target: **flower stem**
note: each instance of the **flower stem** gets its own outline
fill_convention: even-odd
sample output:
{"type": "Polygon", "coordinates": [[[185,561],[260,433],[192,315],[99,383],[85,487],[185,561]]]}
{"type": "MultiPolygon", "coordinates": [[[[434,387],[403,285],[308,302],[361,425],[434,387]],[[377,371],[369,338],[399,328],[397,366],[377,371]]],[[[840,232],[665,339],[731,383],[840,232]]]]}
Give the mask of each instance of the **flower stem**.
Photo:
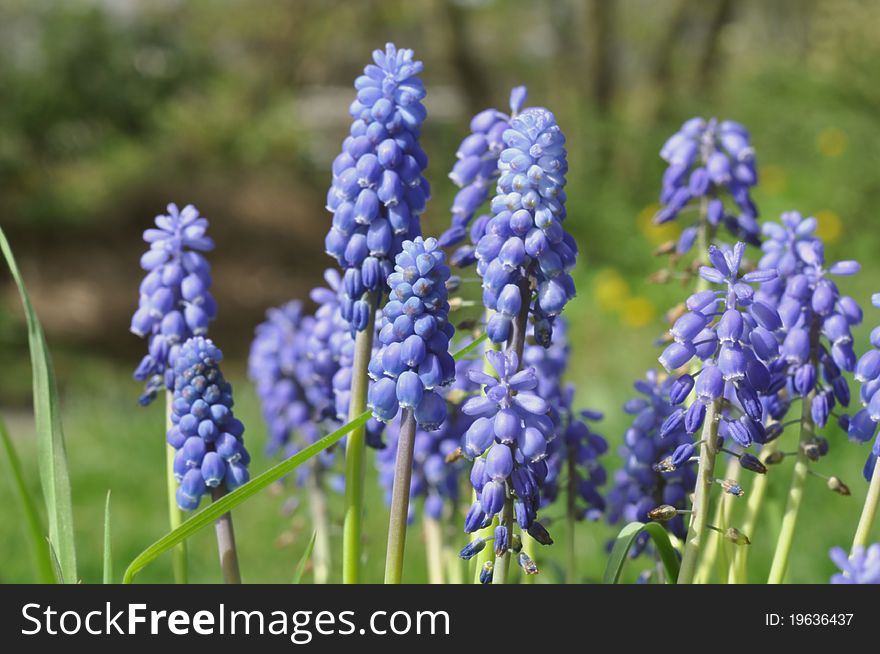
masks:
{"type": "MultiPolygon", "coordinates": [[[[174,462],[176,451],[171,445],[166,443],[166,475],[169,523],[170,531],[176,529],[182,522],[182,513],[176,503],[176,492],[178,483],[174,475],[174,462]]],[[[187,565],[187,551],[185,541],[173,548],[172,555],[173,578],[176,584],[188,584],[187,565]]],[[[166,391],[166,430],[170,430],[173,425],[171,421],[173,398],[172,391],[166,391]]]]}
{"type": "Polygon", "coordinates": [[[311,467],[306,482],[311,516],[315,534],[314,552],[312,556],[314,580],[316,584],[327,584],[331,565],[329,535],[329,529],[326,498],[322,489],[318,469],[318,461],[317,457],[310,461],[311,467]]]}
{"type": "Polygon", "coordinates": [[[402,410],[393,483],[385,569],[384,584],[400,584],[402,577],[408,516],[416,424],[413,410],[408,408],[402,410]]]}
{"type": "MultiPolygon", "coordinates": [[[[361,545],[364,493],[365,454],[365,424],[350,432],[347,438],[345,457],[345,511],[343,531],[343,583],[354,584],[361,582],[361,545]]],[[[365,411],[369,384],[367,372],[373,345],[376,301],[375,295],[369,303],[369,313],[367,319],[367,327],[356,334],[348,420],[352,421],[365,411]]]]}
{"type": "MultiPolygon", "coordinates": [[[[221,567],[225,584],[241,584],[241,579],[231,513],[227,512],[215,521],[215,530],[221,567]]],[[[212,489],[212,500],[217,501],[227,493],[223,486],[212,489]]]]}
{"type": "Polygon", "coordinates": [[[442,531],[440,523],[432,517],[425,516],[423,522],[423,528],[425,543],[429,584],[438,585],[444,583],[444,559],[442,531]]]}
{"type": "MultiPolygon", "coordinates": [[[[709,536],[702,556],[699,563],[695,579],[697,583],[709,583],[715,563],[719,553],[726,543],[723,533],[716,533],[709,536]]],[[[712,524],[726,528],[732,496],[724,494],[716,504],[715,512],[713,516],[712,524]]],[[[736,459],[731,458],[728,462],[724,478],[735,478],[739,465],[736,459]]]]}
{"type": "MultiPolygon", "coordinates": [[[[786,506],[767,584],[781,584],[786,574],[790,552],[792,547],[797,520],[803,496],[805,483],[809,470],[809,460],[801,447],[799,446],[786,506]]],[[[800,434],[800,439],[801,444],[813,438],[815,429],[811,414],[811,408],[814,391],[812,391],[803,399],[800,434]]]]}
{"type": "MultiPolygon", "coordinates": [[[[492,584],[506,584],[508,579],[509,568],[511,556],[511,552],[509,548],[502,556],[495,558],[493,577],[492,584]]],[[[507,528],[508,534],[512,535],[513,519],[513,501],[509,488],[506,488],[507,498],[504,503],[500,516],[499,523],[502,526],[507,528]]]]}
{"type": "MultiPolygon", "coordinates": [[[[741,530],[747,537],[754,538],[755,529],[758,515],[762,506],[768,483],[768,473],[756,475],[750,488],[741,530]]],[[[734,558],[728,577],[728,584],[742,584],[748,582],[747,565],[750,547],[736,547],[734,558]]],[[[765,456],[775,451],[776,447],[775,441],[762,446],[761,454],[765,456]]]]}
{"type": "Polygon", "coordinates": [[[703,441],[700,452],[691,517],[678,579],[678,584],[692,584],[694,580],[706,525],[710,494],[714,478],[718,424],[717,416],[719,401],[715,400],[707,408],[701,437],[703,441]]]}
{"type": "Polygon", "coordinates": [[[569,446],[567,461],[567,473],[568,475],[566,505],[567,535],[567,562],[565,574],[565,583],[570,584],[577,583],[577,574],[576,570],[577,564],[575,530],[577,521],[576,518],[576,490],[577,480],[575,466],[574,454],[569,446]]]}
{"type": "MultiPolygon", "coordinates": [[[[533,537],[526,532],[522,532],[521,535],[522,549],[531,559],[537,563],[537,559],[536,552],[538,543],[533,537]]],[[[532,574],[526,574],[523,572],[520,583],[531,584],[536,584],[536,575],[532,574]]]]}
{"type": "Polygon", "coordinates": [[[875,465],[868,491],[854,538],[853,545],[853,550],[858,546],[865,547],[869,544],[870,534],[880,502],[880,458],[875,465]]]}

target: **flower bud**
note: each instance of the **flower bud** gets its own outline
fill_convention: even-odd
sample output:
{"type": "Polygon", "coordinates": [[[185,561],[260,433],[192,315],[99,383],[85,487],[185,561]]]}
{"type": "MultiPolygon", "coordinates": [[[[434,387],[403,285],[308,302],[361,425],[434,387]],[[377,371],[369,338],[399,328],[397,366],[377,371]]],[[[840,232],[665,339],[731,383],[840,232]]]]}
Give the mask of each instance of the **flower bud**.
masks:
{"type": "Polygon", "coordinates": [[[649,519],[661,522],[665,522],[672,519],[678,514],[678,510],[674,507],[670,505],[664,504],[651,509],[647,514],[649,519]]]}

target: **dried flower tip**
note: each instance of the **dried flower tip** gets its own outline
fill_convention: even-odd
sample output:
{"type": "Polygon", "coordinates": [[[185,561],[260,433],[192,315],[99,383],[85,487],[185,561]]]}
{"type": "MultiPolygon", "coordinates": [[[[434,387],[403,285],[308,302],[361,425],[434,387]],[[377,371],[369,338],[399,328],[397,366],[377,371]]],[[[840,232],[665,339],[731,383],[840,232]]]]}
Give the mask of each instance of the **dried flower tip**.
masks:
{"type": "Polygon", "coordinates": [[[465,300],[460,296],[455,296],[448,299],[449,309],[450,312],[459,310],[466,306],[465,300]]]}
{"type": "Polygon", "coordinates": [[[460,446],[447,455],[445,459],[445,464],[451,464],[463,458],[464,456],[460,446]]]}
{"type": "Polygon", "coordinates": [[[665,242],[659,246],[654,250],[654,256],[660,256],[674,254],[676,250],[676,241],[672,240],[665,242]]]}
{"type": "Polygon", "coordinates": [[[776,450],[772,452],[765,456],[763,462],[767,465],[774,465],[778,464],[782,462],[786,456],[784,452],[776,450]]]}
{"type": "Polygon", "coordinates": [[[648,282],[656,284],[665,284],[669,282],[672,277],[672,272],[666,269],[661,269],[652,274],[648,278],[648,282]]]}
{"type": "Polygon", "coordinates": [[[759,474],[766,474],[767,468],[755,455],[748,453],[743,453],[739,459],[741,467],[759,474]]]}
{"type": "Polygon", "coordinates": [[[672,472],[676,470],[676,467],[673,462],[671,454],[653,465],[652,467],[654,471],[662,473],[672,472]]]}
{"type": "Polygon", "coordinates": [[[720,484],[723,490],[729,494],[740,497],[745,494],[743,489],[739,484],[737,480],[731,479],[726,479],[718,481],[720,484]]]}
{"type": "Polygon", "coordinates": [[[801,449],[805,456],[812,461],[818,461],[820,457],[820,448],[818,443],[814,440],[810,440],[801,444],[801,449]]]}
{"type": "Polygon", "coordinates": [[[459,322],[456,326],[456,331],[466,332],[467,331],[474,330],[477,326],[477,321],[474,319],[467,319],[459,322]]]}
{"type": "Polygon", "coordinates": [[[480,572],[480,584],[490,584],[493,578],[494,564],[492,561],[486,561],[483,565],[480,572]]]}
{"type": "Polygon", "coordinates": [[[533,575],[538,573],[539,571],[535,563],[525,552],[521,551],[518,555],[518,563],[525,573],[527,575],[533,575]]]}
{"type": "Polygon", "coordinates": [[[827,487],[831,490],[839,494],[844,496],[848,496],[851,494],[848,486],[835,476],[830,476],[827,481],[827,487]]]}
{"type": "Polygon", "coordinates": [[[737,545],[750,545],[750,539],[744,534],[734,527],[729,527],[724,533],[725,537],[732,542],[737,545]]]}
{"type": "Polygon", "coordinates": [[[671,325],[688,311],[687,307],[685,303],[679,303],[666,312],[665,317],[666,322],[671,325]]]}
{"type": "Polygon", "coordinates": [[[459,557],[465,560],[469,560],[484,549],[486,544],[486,539],[482,537],[478,537],[464,546],[459,553],[459,557]]]}
{"type": "Polygon", "coordinates": [[[665,504],[656,507],[648,511],[648,518],[652,520],[663,522],[670,520],[678,514],[678,510],[674,507],[670,505],[665,504]]]}

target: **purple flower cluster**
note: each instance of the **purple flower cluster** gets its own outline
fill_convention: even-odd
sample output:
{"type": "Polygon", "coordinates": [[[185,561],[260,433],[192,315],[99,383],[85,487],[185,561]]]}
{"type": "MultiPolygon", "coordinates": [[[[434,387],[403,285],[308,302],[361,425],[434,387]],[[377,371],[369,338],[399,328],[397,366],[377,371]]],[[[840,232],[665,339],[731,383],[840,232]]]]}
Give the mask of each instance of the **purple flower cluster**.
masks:
{"type": "Polygon", "coordinates": [[[685,374],[678,377],[670,389],[670,398],[673,405],[682,404],[694,388],[697,399],[687,409],[678,408],[669,415],[660,430],[661,438],[682,427],[689,434],[695,434],[701,427],[709,405],[723,398],[742,413],[738,419],[722,418],[718,434],[725,439],[728,435],[739,445],[746,448],[754,442],[761,444],[768,441],[768,434],[763,424],[764,408],[759,395],[770,391],[772,379],[768,366],[778,355],[777,331],[783,326],[779,314],[774,307],[756,298],[752,283],[764,283],[777,277],[776,270],[758,270],[739,275],[746,244],[739,242],[731,250],[710,246],[708,254],[712,266],[703,266],[700,270],[701,277],[712,284],[725,286],[725,291],[706,290],[693,293],[686,302],[688,311],[678,318],[670,330],[673,341],[658,358],[667,371],[672,372],[696,358],[703,363],[697,375],[685,374]]]}
{"type": "Polygon", "coordinates": [[[189,338],[206,334],[209,322],[216,317],[216,304],[209,291],[211,284],[210,266],[202,253],[213,249],[214,242],[205,235],[209,223],[194,206],[188,205],[181,210],[173,203],[167,206],[167,214],[155,216],[155,227],[145,230],[144,239],[151,247],[141,258],[140,265],[147,273],[141,283],[139,291],[139,306],[132,319],[130,331],[140,337],[148,337],[148,353],[141,361],[134,374],[135,380],[147,382],[139,401],[143,405],[149,404],[163,387],[173,390],[174,380],[173,366],[180,345],[189,338]]]}
{"type": "MultiPolygon", "coordinates": [[[[489,524],[494,516],[500,512],[506,500],[512,499],[515,518],[520,527],[542,540],[541,533],[546,534],[542,526],[535,520],[540,500],[540,489],[548,473],[546,460],[548,443],[554,436],[554,423],[547,414],[551,406],[534,392],[539,382],[534,368],[520,370],[517,354],[509,351],[503,353],[489,350],[486,357],[496,372],[496,377],[476,369],[468,370],[468,379],[483,387],[483,394],[472,397],[465,402],[462,411],[475,419],[465,433],[462,443],[463,454],[473,462],[470,478],[479,499],[471,507],[465,520],[465,532],[470,533],[489,524]]],[[[504,551],[512,534],[496,534],[496,550],[504,551]]]]}
{"type": "Polygon", "coordinates": [[[168,443],[175,448],[174,473],[179,483],[176,496],[178,505],[182,510],[193,510],[198,507],[202,495],[222,485],[226,490],[233,490],[249,480],[247,467],[250,457],[243,443],[244,426],[233,414],[232,387],[225,379],[219,367],[223,357],[222,352],[209,340],[202,337],[192,337],[180,347],[174,363],[174,396],[171,415],[172,426],[167,433],[168,443]]]}
{"type": "MultiPolygon", "coordinates": [[[[468,226],[476,213],[486,202],[494,184],[500,175],[498,160],[504,148],[503,134],[509,127],[510,119],[519,113],[527,95],[526,87],[513,88],[510,98],[510,116],[495,109],[485,109],[472,118],[470,125],[471,132],[461,143],[456,153],[457,160],[449,176],[455,185],[461,189],[455,197],[452,207],[452,225],[439,238],[441,245],[447,247],[458,244],[465,238],[468,226]]],[[[476,262],[474,245],[468,244],[458,248],[450,258],[452,264],[462,268],[476,262]]],[[[475,245],[482,236],[490,216],[484,213],[478,217],[470,231],[470,242],[475,245]]]]}
{"type": "MultiPolygon", "coordinates": [[[[624,466],[614,474],[613,486],[607,493],[607,515],[610,523],[639,521],[646,522],[651,509],[664,504],[680,509],[687,509],[687,497],[693,491],[696,479],[695,464],[689,461],[695,452],[693,438],[680,423],[661,436],[661,427],[676,410],[670,399],[670,394],[677,385],[674,378],[659,375],[651,369],[644,379],[635,382],[634,387],[641,395],[624,403],[624,411],[633,417],[632,423],[624,435],[624,442],[619,452],[624,466]]],[[[680,514],[662,524],[680,539],[686,534],[686,524],[680,514]]],[[[645,536],[639,540],[633,552],[634,557],[643,550],[649,539],[645,536]]]]}
{"type": "MultiPolygon", "coordinates": [[[[877,425],[880,420],[880,326],[873,329],[870,335],[870,340],[873,347],[862,355],[855,368],[855,378],[862,384],[860,392],[860,400],[864,407],[849,419],[848,430],[850,438],[862,442],[866,442],[872,438],[877,431],[877,425]]],[[[871,480],[880,452],[880,434],[874,442],[864,469],[864,475],[867,480],[871,480]]],[[[880,308],[880,292],[872,296],[873,307],[880,308]]]]}
{"type": "Polygon", "coordinates": [[[393,420],[401,407],[413,410],[416,422],[423,430],[436,430],[446,418],[446,403],[438,389],[451,383],[455,376],[455,363],[449,352],[449,344],[455,330],[448,319],[449,307],[446,283],[451,273],[436,239],[416,237],[414,241],[405,241],[396,258],[394,272],[389,275],[390,299],[383,309],[383,323],[378,336],[381,348],[370,360],[369,373],[375,381],[369,388],[368,405],[376,419],[386,422],[393,420]]]}
{"type": "MultiPolygon", "coordinates": [[[[754,245],[760,245],[756,208],[750,197],[750,188],[757,183],[756,165],[748,131],[739,123],[714,119],[692,118],[684,123],[678,132],[669,138],[661,149],[660,155],[668,164],[663,179],[660,201],[663,206],[654,219],[656,223],[664,223],[676,219],[691,202],[705,203],[705,220],[714,228],[722,224],[738,239],[754,245]],[[729,194],[738,210],[738,215],[727,212],[721,195],[723,191],[729,194]]],[[[688,252],[696,240],[698,224],[689,224],[682,232],[677,247],[679,254],[688,252]]]]}
{"type": "Polygon", "coordinates": [[[875,543],[865,548],[861,546],[856,546],[851,557],[840,546],[830,549],[830,557],[842,572],[832,575],[831,584],[880,584],[880,543],[875,543]]]}
{"type": "Polygon", "coordinates": [[[325,240],[326,250],[344,270],[340,310],[342,316],[356,332],[366,328],[370,308],[365,293],[383,291],[395,256],[404,241],[420,234],[419,216],[424,210],[430,191],[428,183],[422,174],[428,159],[419,144],[420,128],[427,114],[421,101],[425,95],[423,83],[417,76],[422,70],[422,63],[413,59],[413,50],[399,49],[389,42],[384,51],[376,50],[373,54],[374,61],[355,82],[357,96],[349,108],[353,121],[350,132],[333,164],[333,176],[327,199],[327,209],[333,213],[332,226],[325,240]]]}
{"type": "Polygon", "coordinates": [[[552,113],[544,108],[528,108],[512,119],[502,136],[505,147],[500,156],[497,192],[491,203],[492,217],[487,222],[476,247],[477,271],[483,281],[483,304],[494,312],[487,326],[487,333],[493,342],[500,343],[509,337],[514,319],[531,299],[523,296],[520,285],[533,282],[537,289],[533,311],[538,327],[536,335],[541,346],[549,344],[554,319],[575,294],[574,282],[568,272],[575,264],[577,252],[575,240],[562,228],[565,217],[565,177],[567,170],[565,139],[552,113]]]}
{"type": "Polygon", "coordinates": [[[824,244],[815,235],[816,220],[812,218],[803,218],[796,211],[783,214],[780,223],[766,223],[763,230],[768,237],[763,246],[765,253],[758,268],[780,271],[778,276],[762,284],[755,296],[778,310],[782,326],[777,334],[778,346],[768,339],[761,342],[767,357],[773,357],[769,367],[773,378],[768,395],[777,390],[785,398],[802,397],[815,390],[811,405],[813,421],[823,428],[838,401],[844,407],[850,403],[850,390],[842,371],[853,371],[856,362],[851,327],[861,323],[862,311],[855,299],[840,294],[838,287],[829,277],[853,275],[861,268],[856,261],[841,261],[826,267],[824,257],[824,244]]]}

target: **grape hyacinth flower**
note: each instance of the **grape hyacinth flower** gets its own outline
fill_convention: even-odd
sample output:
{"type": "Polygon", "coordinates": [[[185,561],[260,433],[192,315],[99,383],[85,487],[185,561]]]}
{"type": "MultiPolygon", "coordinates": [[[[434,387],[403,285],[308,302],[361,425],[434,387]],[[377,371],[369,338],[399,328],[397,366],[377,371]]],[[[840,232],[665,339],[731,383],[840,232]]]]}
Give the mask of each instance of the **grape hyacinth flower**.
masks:
{"type": "Polygon", "coordinates": [[[216,304],[209,291],[211,284],[210,267],[203,253],[214,249],[214,242],[205,234],[209,223],[193,205],[186,205],[181,211],[174,203],[167,205],[167,213],[155,217],[155,227],[145,230],[144,239],[151,247],[141,258],[140,265],[147,273],[140,285],[139,294],[139,306],[132,318],[130,330],[137,336],[148,339],[148,353],[141,361],[134,374],[135,380],[147,382],[145,389],[139,400],[141,405],[150,404],[163,387],[170,391],[174,385],[174,361],[181,344],[189,338],[207,334],[208,323],[216,317],[216,304]]]}
{"type": "Polygon", "coordinates": [[[739,275],[746,244],[740,242],[732,249],[724,250],[715,246],[709,247],[709,259],[713,265],[700,267],[700,276],[709,283],[724,286],[724,291],[707,290],[694,293],[686,302],[688,311],[678,318],[670,330],[673,340],[658,359],[670,374],[695,358],[702,362],[697,375],[685,374],[678,377],[671,392],[673,404],[683,404],[693,387],[697,400],[687,408],[679,408],[669,416],[661,429],[661,437],[681,425],[688,434],[694,434],[702,428],[709,405],[716,405],[711,419],[719,418],[717,409],[722,400],[735,406],[741,415],[736,419],[721,416],[719,432],[724,438],[728,436],[744,449],[754,442],[765,443],[768,437],[763,422],[764,408],[759,396],[770,388],[771,377],[768,365],[777,357],[775,334],[783,324],[776,309],[763,301],[755,299],[752,284],[769,281],[777,276],[775,270],[758,270],[739,275]]]}
{"type": "Polygon", "coordinates": [[[831,579],[831,584],[880,584],[880,543],[875,543],[867,547],[860,545],[855,546],[851,557],[842,548],[837,547],[830,549],[830,556],[833,562],[840,568],[841,572],[833,575],[831,579]]]}
{"type": "MultiPolygon", "coordinates": [[[[553,422],[547,415],[550,405],[533,392],[539,382],[534,369],[519,370],[519,362],[515,351],[499,352],[489,350],[485,355],[498,376],[471,369],[468,374],[471,381],[483,386],[484,394],[470,398],[461,410],[476,419],[465,433],[462,443],[462,450],[465,457],[474,461],[471,472],[471,482],[479,498],[471,507],[465,520],[465,532],[471,533],[488,525],[494,516],[502,511],[508,499],[512,500],[513,516],[520,527],[541,542],[551,542],[544,528],[536,519],[540,501],[540,489],[547,475],[546,459],[548,442],[555,436],[553,422]]],[[[507,550],[512,535],[503,524],[495,532],[495,550],[499,557],[507,550]]]]}
{"type": "MultiPolygon", "coordinates": [[[[475,115],[470,124],[471,133],[462,141],[456,153],[457,160],[449,177],[460,190],[453,201],[451,226],[438,239],[442,247],[457,245],[464,240],[474,216],[486,202],[491,191],[499,176],[499,156],[504,148],[503,133],[509,128],[511,118],[518,114],[527,96],[527,88],[520,86],[513,89],[510,96],[510,115],[505,114],[497,109],[486,109],[475,115]]],[[[475,262],[475,246],[479,241],[491,216],[484,214],[477,218],[470,230],[470,244],[460,246],[450,257],[451,263],[458,267],[467,267],[475,262]]]]}
{"type": "MultiPolygon", "coordinates": [[[[665,504],[679,510],[687,509],[687,496],[693,492],[696,479],[695,466],[691,459],[695,451],[692,436],[687,433],[681,421],[661,435],[664,424],[676,410],[669,396],[681,391],[675,379],[650,370],[643,379],[635,382],[634,386],[640,395],[624,403],[624,411],[633,417],[631,425],[624,434],[624,442],[619,451],[624,466],[613,476],[613,486],[607,493],[609,523],[615,524],[622,520],[627,523],[635,521],[646,522],[652,509],[665,504]]],[[[686,534],[686,525],[682,516],[678,514],[660,524],[682,540],[686,534]]],[[[643,551],[650,540],[646,534],[638,539],[631,551],[634,557],[643,551]]]]}
{"type": "Polygon", "coordinates": [[[200,337],[193,337],[184,343],[178,354],[174,369],[175,381],[171,420],[172,424],[167,436],[169,444],[178,452],[175,461],[175,475],[179,482],[177,500],[181,509],[191,511],[198,507],[201,497],[214,489],[234,490],[249,479],[247,467],[250,457],[243,443],[244,426],[233,414],[232,388],[218,368],[224,356],[211,340],[200,337]]]}
{"type": "Polygon", "coordinates": [[[333,176],[327,199],[327,209],[334,214],[332,226],[326,238],[326,250],[343,269],[341,314],[355,332],[364,330],[370,325],[371,303],[377,304],[382,293],[394,259],[404,241],[420,235],[419,217],[430,194],[429,184],[422,174],[428,159],[419,144],[420,129],[426,115],[422,100],[426,94],[423,83],[417,76],[422,70],[422,63],[414,59],[413,50],[399,49],[389,42],[385,49],[373,51],[373,61],[355,81],[357,96],[349,108],[353,121],[350,132],[333,164],[333,176]]]}
{"type": "Polygon", "coordinates": [[[378,337],[381,347],[370,363],[370,375],[375,381],[369,389],[368,405],[376,419],[386,422],[393,420],[401,407],[412,411],[420,428],[430,431],[438,429],[446,417],[446,402],[437,389],[453,382],[456,365],[449,352],[449,343],[455,330],[448,318],[449,307],[446,283],[451,273],[436,239],[418,237],[413,241],[404,241],[402,252],[397,256],[394,272],[389,275],[390,299],[383,310],[383,324],[378,337]]]}
{"type": "Polygon", "coordinates": [[[674,220],[682,214],[690,203],[701,203],[701,214],[697,221],[685,227],[676,246],[677,254],[683,254],[689,251],[697,239],[700,226],[706,223],[712,231],[723,224],[734,237],[753,245],[760,245],[756,208],[750,196],[750,190],[757,182],[756,162],[748,131],[741,125],[733,121],[706,120],[698,117],[689,120],[661,147],[660,156],[669,164],[664,174],[660,201],[663,206],[653,220],[659,224],[674,220]],[[729,195],[738,210],[737,214],[726,211],[722,196],[723,192],[729,195]]]}
{"type": "Polygon", "coordinates": [[[577,244],[562,226],[565,218],[565,177],[567,170],[565,139],[552,113],[545,108],[527,108],[513,118],[502,136],[505,147],[499,158],[500,175],[496,194],[491,203],[492,214],[476,247],[477,271],[482,279],[484,305],[493,312],[485,330],[493,342],[502,343],[510,337],[514,320],[519,313],[530,308],[522,304],[531,302],[531,294],[526,292],[533,284],[537,291],[532,310],[536,320],[536,338],[543,347],[549,344],[552,332],[552,323],[576,292],[569,272],[576,262],[577,244]]]}

